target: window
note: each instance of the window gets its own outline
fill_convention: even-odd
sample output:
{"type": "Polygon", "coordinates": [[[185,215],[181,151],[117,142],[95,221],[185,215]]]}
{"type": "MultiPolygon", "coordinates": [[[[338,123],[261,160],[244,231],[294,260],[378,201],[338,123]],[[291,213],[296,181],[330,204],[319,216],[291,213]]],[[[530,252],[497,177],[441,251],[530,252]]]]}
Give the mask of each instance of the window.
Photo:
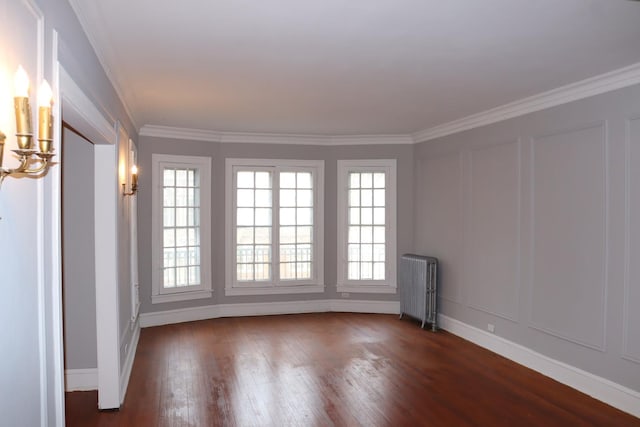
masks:
{"type": "Polygon", "coordinates": [[[153,154],[152,158],[153,168],[152,174],[153,186],[152,240],[153,268],[153,282],[152,303],[159,303],[210,297],[212,293],[210,265],[211,260],[210,243],[211,230],[210,226],[211,160],[207,157],[164,155],[153,154]]]}
{"type": "Polygon", "coordinates": [[[396,293],[396,160],[338,160],[338,292],[396,293]]]}
{"type": "Polygon", "coordinates": [[[324,291],[323,278],[323,161],[234,159],[226,159],[226,193],[227,219],[226,252],[226,295],[242,295],[320,292],[324,291]]]}

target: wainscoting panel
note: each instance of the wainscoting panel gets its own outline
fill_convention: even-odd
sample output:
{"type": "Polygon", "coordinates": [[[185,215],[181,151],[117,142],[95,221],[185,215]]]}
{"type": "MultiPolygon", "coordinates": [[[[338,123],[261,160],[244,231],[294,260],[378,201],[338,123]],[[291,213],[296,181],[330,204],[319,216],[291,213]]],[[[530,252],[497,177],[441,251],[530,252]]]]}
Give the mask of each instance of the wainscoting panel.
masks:
{"type": "Polygon", "coordinates": [[[602,122],[531,139],[531,157],[532,255],[532,273],[531,326],[542,331],[587,347],[605,351],[605,338],[607,263],[607,159],[606,123],[602,122]]]}
{"type": "Polygon", "coordinates": [[[640,116],[627,121],[626,160],[626,204],[625,220],[626,236],[624,302],[623,317],[624,321],[623,332],[623,358],[640,364],[640,311],[637,306],[640,302],[640,259],[640,116]]]}
{"type": "Polygon", "coordinates": [[[518,303],[520,259],[519,249],[520,165],[520,149],[518,141],[472,149],[469,155],[469,172],[468,176],[469,206],[465,220],[465,267],[466,303],[470,307],[517,322],[518,312],[518,303]]]}
{"type": "Polygon", "coordinates": [[[426,159],[415,187],[420,195],[417,199],[416,232],[423,236],[422,240],[425,244],[415,248],[421,255],[434,256],[440,259],[439,274],[441,280],[440,297],[454,302],[461,303],[461,279],[462,265],[458,265],[460,261],[462,231],[461,198],[461,175],[462,171],[460,154],[456,152],[450,154],[426,159]],[[439,225],[437,227],[429,226],[426,222],[439,225]]]}

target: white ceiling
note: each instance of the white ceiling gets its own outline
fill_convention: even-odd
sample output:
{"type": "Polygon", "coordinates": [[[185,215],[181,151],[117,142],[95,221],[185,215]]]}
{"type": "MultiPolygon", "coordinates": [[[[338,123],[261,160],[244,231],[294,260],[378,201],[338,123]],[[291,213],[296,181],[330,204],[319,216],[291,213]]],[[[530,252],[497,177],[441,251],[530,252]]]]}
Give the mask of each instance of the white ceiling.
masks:
{"type": "Polygon", "coordinates": [[[148,0],[70,0],[97,52],[138,126],[156,125],[230,132],[264,132],[336,135],[413,133],[602,73],[640,62],[640,2],[621,0],[221,0],[190,0],[170,1],[148,0]]]}

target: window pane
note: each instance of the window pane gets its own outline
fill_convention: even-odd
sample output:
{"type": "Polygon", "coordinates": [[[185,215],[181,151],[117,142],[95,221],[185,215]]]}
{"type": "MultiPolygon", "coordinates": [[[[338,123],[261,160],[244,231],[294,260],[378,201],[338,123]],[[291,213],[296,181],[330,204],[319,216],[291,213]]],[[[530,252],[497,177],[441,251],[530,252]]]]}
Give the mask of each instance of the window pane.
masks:
{"type": "Polygon", "coordinates": [[[252,281],[253,279],[253,264],[237,264],[237,280],[240,281],[252,281]]]}
{"type": "Polygon", "coordinates": [[[385,209],[383,208],[374,208],[374,214],[373,223],[377,225],[384,225],[385,223],[385,209]]]}
{"type": "Polygon", "coordinates": [[[179,267],[188,265],[188,252],[187,248],[176,248],[176,266],[180,266],[179,267]]]}
{"type": "Polygon", "coordinates": [[[297,224],[302,225],[311,225],[312,223],[312,209],[310,208],[298,208],[297,211],[297,224]]]}
{"type": "Polygon", "coordinates": [[[164,188],[163,195],[163,205],[166,206],[175,206],[175,192],[174,188],[164,188]]]}
{"type": "Polygon", "coordinates": [[[292,207],[296,206],[296,191],[291,189],[282,189],[284,190],[280,190],[280,206],[285,207],[292,207]]]}
{"type": "Polygon", "coordinates": [[[364,243],[372,243],[373,241],[373,231],[372,227],[362,227],[361,230],[361,242],[364,243]]]}
{"type": "Polygon", "coordinates": [[[297,198],[296,202],[297,206],[302,207],[309,207],[313,206],[313,201],[312,190],[297,190],[297,198]]]}
{"type": "Polygon", "coordinates": [[[370,173],[362,173],[361,176],[360,188],[371,188],[373,185],[373,181],[372,174],[370,173]]]}
{"type": "Polygon", "coordinates": [[[312,174],[308,172],[298,172],[297,175],[297,188],[306,188],[308,189],[312,188],[312,174]]]}
{"type": "Polygon", "coordinates": [[[359,188],[360,186],[360,174],[358,173],[350,173],[349,176],[349,187],[352,188],[359,188]]]}
{"type": "Polygon", "coordinates": [[[196,266],[192,267],[189,267],[189,284],[192,285],[198,285],[201,283],[200,278],[200,268],[196,266]]]}
{"type": "Polygon", "coordinates": [[[271,280],[270,279],[270,264],[255,264],[254,269],[255,276],[254,280],[261,281],[271,280]]]}
{"type": "Polygon", "coordinates": [[[186,187],[187,185],[187,171],[182,169],[183,170],[176,170],[176,187],[186,187]]]}
{"type": "Polygon", "coordinates": [[[171,247],[175,246],[175,233],[174,229],[169,228],[171,229],[165,229],[163,235],[164,233],[163,240],[163,246],[166,247],[171,247]]]}
{"type": "Polygon", "coordinates": [[[352,262],[348,263],[348,279],[351,280],[359,280],[360,278],[360,264],[357,262],[352,262]]]}
{"type": "Polygon", "coordinates": [[[199,237],[199,228],[189,228],[188,230],[187,228],[188,236],[188,245],[191,246],[196,246],[200,244],[199,237]]]}
{"type": "Polygon", "coordinates": [[[348,245],[348,261],[353,262],[361,261],[360,260],[360,245],[356,244],[352,244],[348,245]]]}
{"type": "Polygon", "coordinates": [[[193,170],[188,170],[187,173],[187,186],[192,187],[193,187],[196,185],[195,180],[195,171],[193,170]]]}
{"type": "Polygon", "coordinates": [[[374,247],[373,259],[374,261],[378,261],[380,262],[385,261],[385,245],[383,244],[375,244],[374,247]]]}
{"type": "Polygon", "coordinates": [[[291,189],[296,188],[296,174],[292,172],[281,172],[280,175],[280,188],[289,188],[291,189]]]}
{"type": "Polygon", "coordinates": [[[311,276],[311,264],[307,262],[302,262],[304,263],[297,263],[296,266],[296,271],[297,279],[309,279],[311,276]]]}
{"type": "Polygon", "coordinates": [[[361,260],[364,261],[372,261],[373,259],[373,245],[367,244],[362,244],[361,247],[361,260]]]}
{"type": "Polygon", "coordinates": [[[360,190],[349,190],[349,206],[360,206],[360,190]]]}
{"type": "Polygon", "coordinates": [[[384,207],[385,205],[385,190],[383,189],[376,189],[378,190],[374,190],[374,198],[373,202],[374,206],[380,206],[384,207]]]}
{"type": "Polygon", "coordinates": [[[252,172],[240,171],[241,172],[237,172],[237,184],[236,184],[238,188],[254,188],[254,173],[252,172]]]}
{"type": "Polygon", "coordinates": [[[237,189],[237,207],[254,207],[254,189],[237,189]]]}
{"type": "Polygon", "coordinates": [[[200,264],[200,248],[198,247],[190,247],[189,250],[189,265],[194,266],[199,266],[200,264]]]}
{"type": "Polygon", "coordinates": [[[175,249],[173,248],[166,248],[164,249],[163,262],[163,267],[171,267],[175,266],[175,249]]]}
{"type": "Polygon", "coordinates": [[[255,208],[255,225],[260,226],[271,226],[272,212],[271,208],[255,208]]]}
{"type": "Polygon", "coordinates": [[[237,226],[250,226],[254,224],[254,210],[251,208],[237,208],[237,226]]]}
{"type": "Polygon", "coordinates": [[[379,227],[373,227],[374,232],[373,233],[373,242],[376,243],[385,243],[385,227],[381,227],[377,226],[379,227]]]}
{"type": "Polygon", "coordinates": [[[176,229],[176,246],[179,247],[186,246],[188,245],[187,236],[187,230],[185,229],[176,229]]]}
{"type": "Polygon", "coordinates": [[[175,210],[172,208],[164,208],[163,211],[163,225],[166,227],[171,227],[175,225],[175,210]]]}
{"type": "Polygon", "coordinates": [[[280,211],[280,224],[283,225],[295,225],[296,223],[296,218],[295,216],[296,212],[295,208],[281,208],[280,211]]]}
{"type": "Polygon", "coordinates": [[[170,288],[175,287],[175,269],[173,268],[168,268],[164,270],[163,279],[163,283],[165,288],[170,288]]]}
{"type": "Polygon", "coordinates": [[[255,243],[258,244],[270,244],[271,242],[271,228],[269,227],[256,227],[255,230],[255,243]]]}
{"type": "Polygon", "coordinates": [[[376,280],[385,280],[385,264],[382,262],[377,262],[373,264],[373,279],[376,280]]]}
{"type": "Polygon", "coordinates": [[[255,206],[258,207],[271,207],[272,205],[271,194],[271,190],[256,190],[255,193],[255,206]]]}
{"type": "Polygon", "coordinates": [[[176,200],[176,206],[183,206],[181,207],[187,206],[187,189],[185,188],[177,188],[175,192],[176,200]]]}
{"type": "Polygon", "coordinates": [[[176,226],[180,227],[187,226],[187,209],[185,208],[177,208],[175,209],[176,213],[176,226]]]}
{"type": "Polygon", "coordinates": [[[296,246],[294,245],[280,245],[280,261],[283,262],[292,262],[296,260],[296,246]]]}
{"type": "Polygon", "coordinates": [[[376,188],[385,188],[385,173],[375,173],[373,174],[374,186],[376,188]]]}
{"type": "Polygon", "coordinates": [[[373,204],[373,195],[372,190],[361,190],[361,205],[364,206],[372,206],[373,204]]]}
{"type": "Polygon", "coordinates": [[[361,211],[361,223],[364,224],[372,224],[373,222],[373,217],[372,219],[373,213],[373,209],[371,208],[362,208],[361,211]]]}
{"type": "Polygon", "coordinates": [[[288,280],[295,279],[296,277],[296,267],[295,269],[296,264],[294,263],[281,263],[280,266],[280,278],[283,280],[288,280]]]}
{"type": "Polygon", "coordinates": [[[364,280],[369,280],[373,279],[373,266],[371,262],[362,262],[361,265],[361,279],[364,280]]]}
{"type": "Polygon", "coordinates": [[[360,241],[360,227],[356,226],[351,226],[350,228],[349,226],[348,237],[348,243],[359,243],[360,241]]]}
{"type": "Polygon", "coordinates": [[[254,250],[255,256],[254,262],[259,263],[269,263],[271,260],[271,247],[269,246],[255,246],[254,250]]]}
{"type": "Polygon", "coordinates": [[[310,244],[303,244],[297,246],[297,255],[296,260],[299,261],[311,261],[311,253],[312,249],[310,244]]]}
{"type": "Polygon", "coordinates": [[[236,249],[236,257],[237,263],[249,263],[253,262],[254,257],[253,246],[249,245],[238,245],[236,249]]]}
{"type": "Polygon", "coordinates": [[[272,187],[271,184],[271,172],[260,171],[255,173],[255,187],[258,188],[265,188],[267,189],[272,187]]]}
{"type": "Polygon", "coordinates": [[[173,187],[175,184],[175,171],[172,169],[164,169],[163,176],[164,174],[163,185],[169,187],[173,187]]]}
{"type": "Polygon", "coordinates": [[[349,211],[349,224],[353,224],[355,225],[360,224],[360,209],[358,208],[350,208],[349,211]]]}
{"type": "Polygon", "coordinates": [[[312,227],[297,227],[297,235],[296,239],[297,243],[312,243],[312,227]]]}
{"type": "Polygon", "coordinates": [[[289,227],[280,227],[280,243],[282,244],[295,243],[296,241],[296,227],[291,226],[289,227]]]}

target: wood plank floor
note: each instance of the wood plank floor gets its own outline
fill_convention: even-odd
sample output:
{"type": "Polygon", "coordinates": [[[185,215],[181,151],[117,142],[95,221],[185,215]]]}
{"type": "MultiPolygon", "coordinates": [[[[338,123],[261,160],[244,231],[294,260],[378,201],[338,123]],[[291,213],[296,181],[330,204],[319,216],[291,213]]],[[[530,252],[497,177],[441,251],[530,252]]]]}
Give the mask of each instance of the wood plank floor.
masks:
{"type": "Polygon", "coordinates": [[[353,426],[640,426],[640,420],[448,333],[421,330],[415,322],[390,315],[325,313],[218,319],[143,329],[125,402],[119,412],[98,412],[96,392],[67,393],[67,426],[80,426],[353,426]]]}

